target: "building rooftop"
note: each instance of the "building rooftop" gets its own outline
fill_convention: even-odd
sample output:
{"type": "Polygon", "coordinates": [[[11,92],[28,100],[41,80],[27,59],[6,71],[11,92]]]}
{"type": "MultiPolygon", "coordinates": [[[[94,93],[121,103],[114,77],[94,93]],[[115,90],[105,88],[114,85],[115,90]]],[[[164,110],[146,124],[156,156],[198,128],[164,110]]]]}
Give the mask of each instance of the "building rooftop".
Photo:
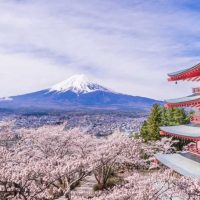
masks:
{"type": "Polygon", "coordinates": [[[171,134],[171,135],[187,139],[192,139],[197,140],[195,139],[200,139],[200,126],[198,124],[194,125],[192,124],[187,125],[173,126],[160,127],[160,130],[165,133],[171,134]]]}
{"type": "Polygon", "coordinates": [[[169,78],[170,81],[183,80],[191,78],[196,78],[192,80],[200,80],[196,77],[200,77],[200,63],[198,63],[198,64],[184,70],[181,70],[176,72],[170,73],[168,74],[169,78]]]}
{"type": "Polygon", "coordinates": [[[166,100],[167,104],[175,104],[184,103],[193,102],[200,101],[200,94],[194,94],[192,95],[180,98],[166,100]]]}
{"type": "Polygon", "coordinates": [[[156,155],[156,159],[160,161],[161,163],[175,171],[180,174],[185,176],[200,179],[200,154],[199,157],[191,154],[192,153],[184,152],[186,153],[170,154],[158,154],[156,155]]]}

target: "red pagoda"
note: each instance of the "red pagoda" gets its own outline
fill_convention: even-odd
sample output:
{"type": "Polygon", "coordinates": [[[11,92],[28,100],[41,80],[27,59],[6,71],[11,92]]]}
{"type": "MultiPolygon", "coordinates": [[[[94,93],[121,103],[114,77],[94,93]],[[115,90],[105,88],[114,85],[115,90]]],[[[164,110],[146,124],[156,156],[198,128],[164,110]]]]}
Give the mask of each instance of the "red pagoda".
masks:
{"type": "MultiPolygon", "coordinates": [[[[163,135],[179,138],[185,140],[193,142],[188,146],[187,151],[175,154],[162,154],[156,155],[156,159],[166,166],[183,175],[192,177],[196,178],[200,178],[200,116],[195,111],[195,116],[191,119],[191,123],[187,125],[173,126],[160,127],[160,134],[163,135]]],[[[181,98],[175,99],[167,100],[165,105],[167,108],[180,107],[195,107],[197,112],[200,107],[200,87],[198,88],[193,88],[192,90],[193,94],[189,96],[181,98]]],[[[173,73],[168,74],[168,81],[178,81],[182,80],[193,81],[200,81],[200,63],[188,69],[184,70],[173,73]]]]}

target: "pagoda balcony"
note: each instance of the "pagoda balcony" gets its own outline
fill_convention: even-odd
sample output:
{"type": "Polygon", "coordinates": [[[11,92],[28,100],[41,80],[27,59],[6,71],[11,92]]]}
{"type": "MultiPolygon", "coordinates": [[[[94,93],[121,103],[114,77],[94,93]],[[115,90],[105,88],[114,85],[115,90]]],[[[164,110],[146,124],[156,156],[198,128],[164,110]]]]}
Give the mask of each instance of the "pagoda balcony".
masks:
{"type": "Polygon", "coordinates": [[[192,88],[193,95],[194,94],[200,94],[200,87],[195,87],[197,88],[192,88]]]}
{"type": "Polygon", "coordinates": [[[194,123],[200,124],[200,116],[194,116],[191,118],[191,122],[194,123]]]}

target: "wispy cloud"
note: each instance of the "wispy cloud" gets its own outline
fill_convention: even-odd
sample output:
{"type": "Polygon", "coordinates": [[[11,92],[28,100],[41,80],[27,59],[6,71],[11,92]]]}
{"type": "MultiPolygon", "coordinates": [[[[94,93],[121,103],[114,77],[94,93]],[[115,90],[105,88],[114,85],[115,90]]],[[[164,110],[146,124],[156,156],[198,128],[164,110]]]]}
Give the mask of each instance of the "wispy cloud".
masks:
{"type": "Polygon", "coordinates": [[[148,1],[130,0],[89,0],[85,1],[79,0],[61,0],[57,1],[51,0],[21,0],[5,1],[0,1],[0,96],[4,96],[22,93],[47,87],[75,73],[84,73],[106,86],[115,90],[135,95],[147,96],[161,99],[175,96],[185,95],[190,92],[190,84],[171,85],[166,82],[166,73],[180,69],[189,66],[198,62],[200,45],[199,39],[200,35],[199,19],[200,15],[199,11],[189,0],[179,1],[174,1],[152,0],[148,1]]]}

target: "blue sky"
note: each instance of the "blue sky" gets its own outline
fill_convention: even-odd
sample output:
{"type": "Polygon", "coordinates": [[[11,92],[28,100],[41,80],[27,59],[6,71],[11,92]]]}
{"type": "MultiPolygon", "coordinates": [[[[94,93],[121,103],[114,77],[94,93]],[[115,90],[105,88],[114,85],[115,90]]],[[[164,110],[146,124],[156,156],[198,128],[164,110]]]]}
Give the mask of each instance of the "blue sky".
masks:
{"type": "Polygon", "coordinates": [[[200,1],[182,0],[150,0],[146,1],[136,0],[41,0],[0,0],[0,96],[7,96],[25,93],[42,89],[47,88],[56,83],[64,80],[74,74],[84,74],[96,82],[119,92],[161,99],[190,95],[192,86],[198,86],[198,83],[188,83],[183,82],[176,85],[166,81],[167,73],[182,69],[190,66],[199,62],[200,48],[200,27],[199,23],[200,15],[200,1]]]}

